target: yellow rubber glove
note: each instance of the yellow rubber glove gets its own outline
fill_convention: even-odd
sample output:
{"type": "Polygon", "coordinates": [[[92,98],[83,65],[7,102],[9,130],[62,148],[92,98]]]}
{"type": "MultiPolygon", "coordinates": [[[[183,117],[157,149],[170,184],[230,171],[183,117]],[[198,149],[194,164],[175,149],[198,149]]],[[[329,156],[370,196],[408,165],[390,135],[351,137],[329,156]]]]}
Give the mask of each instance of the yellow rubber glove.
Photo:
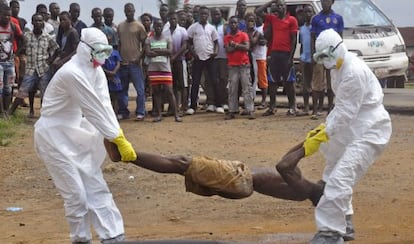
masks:
{"type": "Polygon", "coordinates": [[[116,138],[111,141],[116,144],[118,148],[118,150],[121,156],[121,160],[125,162],[129,162],[134,161],[137,159],[137,156],[135,151],[131,144],[125,137],[122,130],[121,128],[119,134],[116,138]]]}
{"type": "Polygon", "coordinates": [[[306,138],[303,144],[303,146],[305,150],[305,157],[307,157],[313,154],[318,151],[321,143],[326,142],[329,140],[329,139],[326,133],[325,128],[324,128],[312,136],[306,138]]]}
{"type": "Polygon", "coordinates": [[[326,125],[323,123],[321,123],[321,124],[308,132],[306,138],[307,140],[310,136],[311,137],[315,135],[321,130],[326,128],[326,125]]]}

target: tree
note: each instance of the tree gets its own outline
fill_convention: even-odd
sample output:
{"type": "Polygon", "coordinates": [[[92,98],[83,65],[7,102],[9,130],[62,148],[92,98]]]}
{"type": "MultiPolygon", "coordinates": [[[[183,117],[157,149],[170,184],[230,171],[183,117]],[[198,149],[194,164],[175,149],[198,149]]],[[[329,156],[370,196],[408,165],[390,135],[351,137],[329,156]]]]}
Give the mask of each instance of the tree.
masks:
{"type": "Polygon", "coordinates": [[[164,3],[168,4],[170,12],[171,11],[173,11],[177,10],[180,0],[159,0],[159,3],[160,5],[164,3]]]}

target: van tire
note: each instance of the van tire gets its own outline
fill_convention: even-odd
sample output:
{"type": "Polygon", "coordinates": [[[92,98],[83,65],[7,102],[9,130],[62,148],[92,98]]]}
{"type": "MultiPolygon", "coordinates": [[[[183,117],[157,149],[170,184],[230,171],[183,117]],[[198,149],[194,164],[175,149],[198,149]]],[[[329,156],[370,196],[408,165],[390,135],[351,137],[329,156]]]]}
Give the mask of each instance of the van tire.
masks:
{"type": "Polygon", "coordinates": [[[404,75],[402,76],[397,76],[389,77],[387,80],[387,88],[404,88],[405,86],[406,77],[404,75]]]}

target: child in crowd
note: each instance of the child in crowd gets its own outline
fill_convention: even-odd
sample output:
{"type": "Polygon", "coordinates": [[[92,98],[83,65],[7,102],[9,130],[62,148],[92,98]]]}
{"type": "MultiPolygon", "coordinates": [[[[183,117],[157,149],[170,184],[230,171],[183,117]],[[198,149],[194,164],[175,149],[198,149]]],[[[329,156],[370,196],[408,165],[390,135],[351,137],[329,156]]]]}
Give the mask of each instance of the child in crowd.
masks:
{"type": "MultiPolygon", "coordinates": [[[[102,67],[104,71],[108,81],[108,85],[112,106],[115,113],[116,114],[118,114],[118,94],[122,89],[119,70],[120,69],[121,57],[118,51],[119,50],[113,49],[111,54],[105,61],[104,65],[102,65],[102,67]]],[[[111,37],[107,35],[108,41],[108,43],[111,43],[111,37]]]]}
{"type": "Polygon", "coordinates": [[[248,33],[250,41],[250,47],[251,63],[254,71],[252,76],[253,84],[253,96],[254,98],[257,86],[261,91],[262,98],[258,109],[266,109],[266,101],[268,84],[267,75],[267,49],[266,45],[267,41],[264,37],[263,26],[263,22],[262,18],[252,13],[247,13],[245,17],[246,17],[248,29],[247,33],[248,33]]]}

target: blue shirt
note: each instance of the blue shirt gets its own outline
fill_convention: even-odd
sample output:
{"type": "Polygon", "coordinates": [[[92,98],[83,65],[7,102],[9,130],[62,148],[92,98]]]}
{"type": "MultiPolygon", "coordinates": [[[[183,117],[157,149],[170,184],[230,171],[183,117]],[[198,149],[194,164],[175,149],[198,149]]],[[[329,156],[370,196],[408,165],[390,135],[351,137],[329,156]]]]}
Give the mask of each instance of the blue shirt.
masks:
{"type": "Polygon", "coordinates": [[[308,63],[310,63],[312,62],[311,53],[311,25],[305,25],[307,24],[303,25],[299,28],[299,35],[301,46],[301,53],[300,57],[301,61],[308,63]]]}
{"type": "Polygon", "coordinates": [[[312,18],[311,24],[312,28],[311,27],[311,32],[316,34],[316,38],[323,31],[331,28],[335,30],[336,32],[341,33],[343,32],[344,28],[344,24],[343,19],[341,15],[337,14],[332,10],[329,14],[325,14],[321,12],[316,15],[312,18]]]}
{"type": "MultiPolygon", "coordinates": [[[[118,51],[114,49],[111,54],[111,56],[106,59],[104,64],[102,66],[105,70],[109,70],[110,71],[114,70],[118,62],[121,62],[121,57],[118,51]]],[[[119,91],[123,90],[120,82],[120,72],[117,72],[114,80],[108,80],[108,87],[110,92],[119,91]]]]}

